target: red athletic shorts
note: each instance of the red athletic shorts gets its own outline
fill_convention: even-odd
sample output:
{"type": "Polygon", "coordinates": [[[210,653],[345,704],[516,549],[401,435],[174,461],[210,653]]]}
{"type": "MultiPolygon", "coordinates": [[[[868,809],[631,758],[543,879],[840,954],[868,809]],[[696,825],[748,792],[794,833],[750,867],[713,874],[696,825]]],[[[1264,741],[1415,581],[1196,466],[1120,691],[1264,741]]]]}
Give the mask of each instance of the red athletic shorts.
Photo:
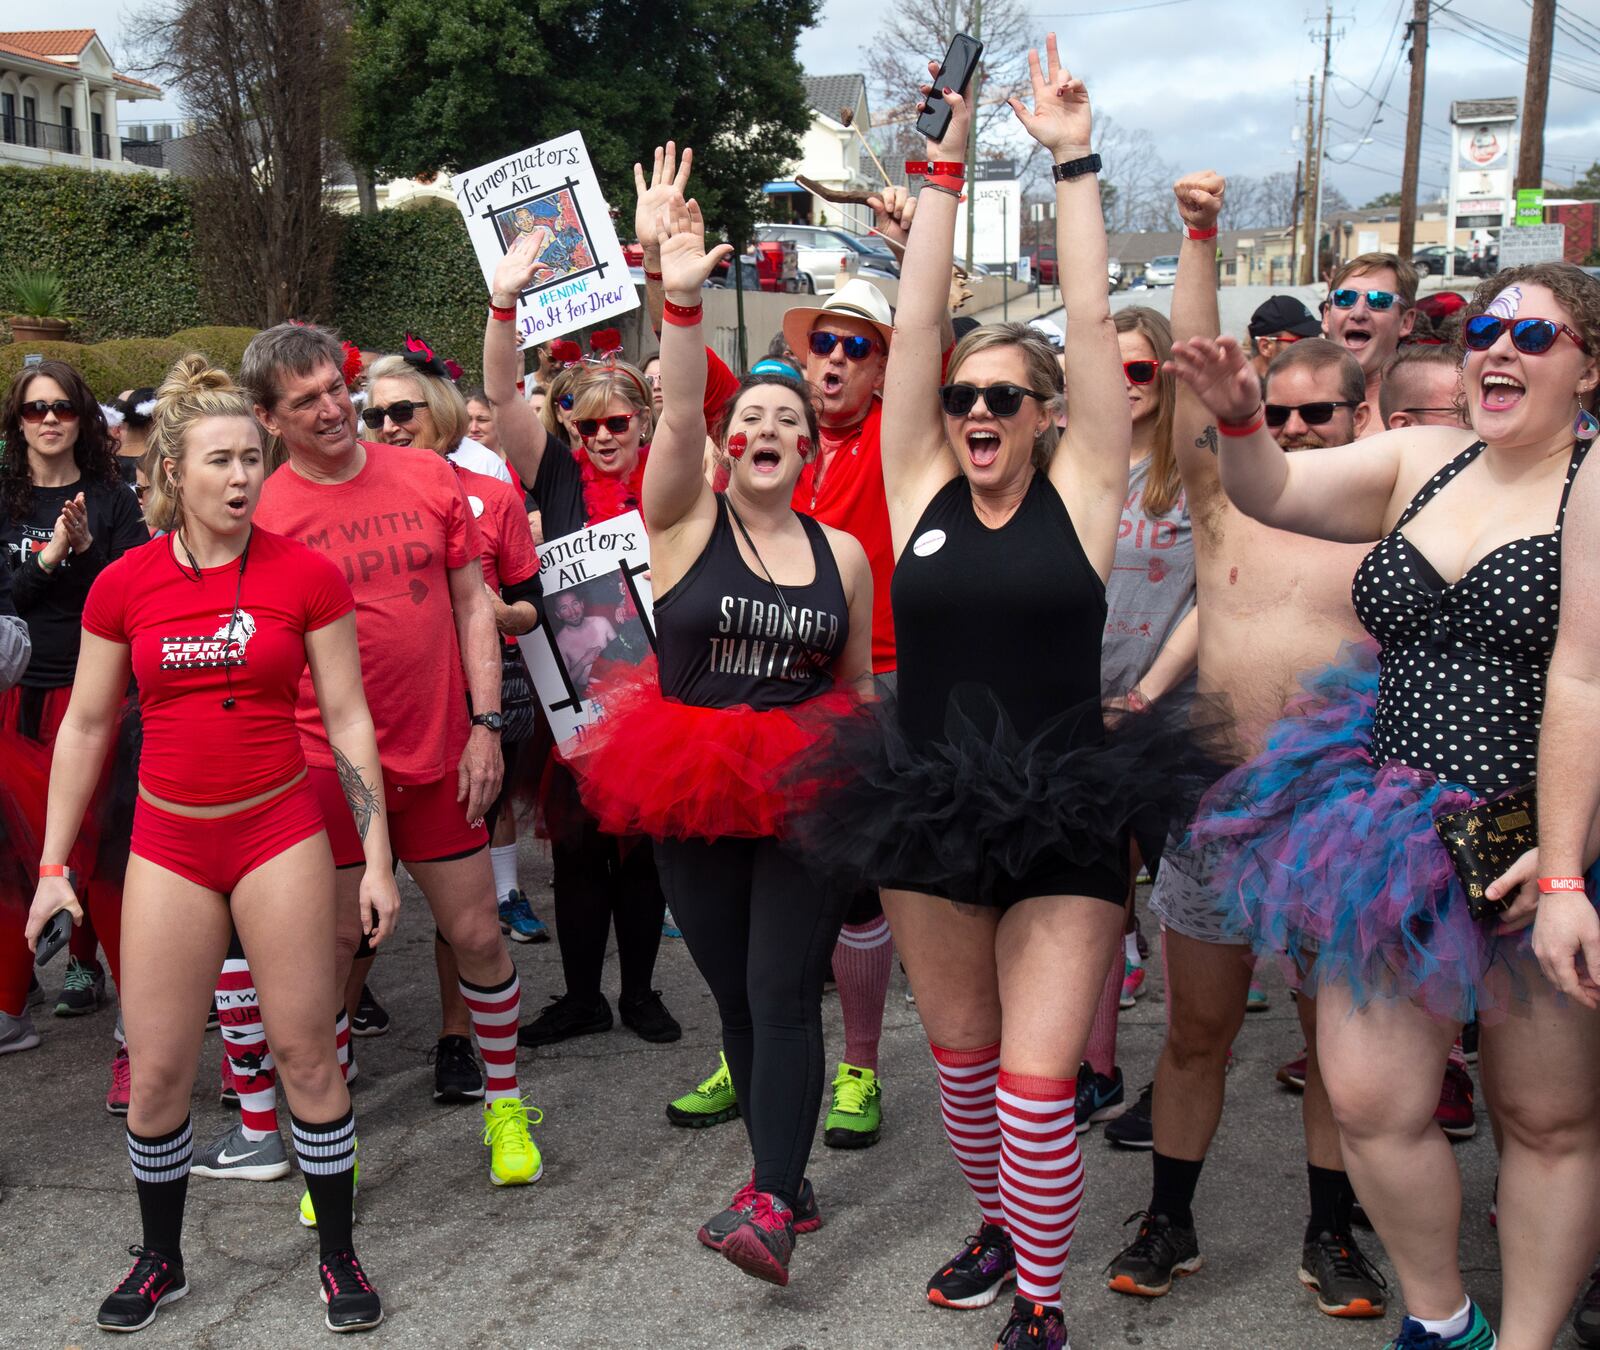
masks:
{"type": "Polygon", "coordinates": [[[134,808],[130,852],[222,895],[230,894],[244,876],[288,849],[323,830],[323,814],[308,778],[302,778],[288,789],[262,803],[225,816],[203,819],[177,815],[139,798],[134,808]]]}
{"type": "MultiPolygon", "coordinates": [[[[465,817],[465,802],[457,802],[457,778],[453,774],[429,784],[414,786],[385,784],[385,802],[392,855],[402,862],[432,862],[466,855],[488,844],[489,835],[484,825],[470,826],[465,817]]],[[[344,868],[363,864],[365,854],[336,772],[333,768],[311,767],[308,777],[317,796],[337,867],[344,868]]]]}

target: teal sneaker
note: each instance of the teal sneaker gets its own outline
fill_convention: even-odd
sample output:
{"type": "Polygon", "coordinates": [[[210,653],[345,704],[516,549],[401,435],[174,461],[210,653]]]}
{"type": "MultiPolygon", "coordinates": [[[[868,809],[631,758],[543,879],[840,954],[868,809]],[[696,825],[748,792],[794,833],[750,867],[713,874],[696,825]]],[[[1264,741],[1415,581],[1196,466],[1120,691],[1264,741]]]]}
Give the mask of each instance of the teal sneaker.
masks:
{"type": "Polygon", "coordinates": [[[874,1071],[841,1062],[832,1085],[833,1089],[832,1105],[825,1122],[824,1145],[833,1148],[850,1149],[870,1147],[878,1142],[881,1125],[881,1085],[874,1071]]]}
{"type": "Polygon", "coordinates": [[[514,888],[498,906],[499,920],[502,932],[514,941],[524,943],[543,943],[551,940],[547,925],[535,915],[525,894],[514,888]]]}
{"type": "Polygon", "coordinates": [[[1246,1005],[1246,1011],[1250,1013],[1262,1012],[1268,1010],[1270,1006],[1269,994],[1263,985],[1256,979],[1252,979],[1248,987],[1246,1005]]]}
{"type": "Polygon", "coordinates": [[[1420,1322],[1410,1316],[1404,1319],[1397,1337],[1386,1346],[1385,1350],[1495,1350],[1497,1339],[1485,1316],[1476,1304],[1472,1303],[1469,1310],[1469,1321],[1466,1330],[1454,1337],[1444,1338],[1425,1330],[1420,1322]]]}
{"type": "Polygon", "coordinates": [[[689,1092],[668,1104],[666,1114],[673,1125],[689,1128],[705,1128],[730,1121],[740,1116],[740,1109],[724,1053],[719,1053],[719,1069],[689,1092]]]}

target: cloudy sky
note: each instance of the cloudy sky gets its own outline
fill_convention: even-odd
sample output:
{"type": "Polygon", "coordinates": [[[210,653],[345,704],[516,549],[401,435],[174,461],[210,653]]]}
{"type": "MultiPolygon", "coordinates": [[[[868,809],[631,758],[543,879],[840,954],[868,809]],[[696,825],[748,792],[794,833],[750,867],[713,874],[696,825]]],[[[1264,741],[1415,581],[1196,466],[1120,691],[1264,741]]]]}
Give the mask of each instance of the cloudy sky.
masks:
{"type": "MultiPolygon", "coordinates": [[[[1306,0],[1025,0],[1043,32],[1054,27],[1069,65],[1088,80],[1097,110],[1153,135],[1162,157],[1181,167],[1211,166],[1238,175],[1293,171],[1300,148],[1291,129],[1303,126],[1306,78],[1320,67],[1322,5],[1306,0]]],[[[1400,40],[1412,0],[1343,0],[1335,5],[1335,41],[1328,107],[1329,180],[1357,204],[1398,187],[1409,75],[1400,40]]],[[[1446,182],[1448,107],[1453,99],[1523,94],[1529,0],[1444,0],[1435,16],[1429,58],[1422,178],[1424,194],[1446,182]]],[[[1568,181],[1600,153],[1600,8],[1590,0],[1567,0],[1559,6],[1555,67],[1589,89],[1553,82],[1546,141],[1546,177],[1568,181]]],[[[823,0],[820,23],[801,40],[801,62],[813,75],[861,71],[864,48],[896,0],[823,0]]],[[[127,0],[74,0],[72,21],[94,26],[121,57],[127,0]]],[[[128,113],[142,118],[176,114],[170,105],[139,104],[128,113]]]]}

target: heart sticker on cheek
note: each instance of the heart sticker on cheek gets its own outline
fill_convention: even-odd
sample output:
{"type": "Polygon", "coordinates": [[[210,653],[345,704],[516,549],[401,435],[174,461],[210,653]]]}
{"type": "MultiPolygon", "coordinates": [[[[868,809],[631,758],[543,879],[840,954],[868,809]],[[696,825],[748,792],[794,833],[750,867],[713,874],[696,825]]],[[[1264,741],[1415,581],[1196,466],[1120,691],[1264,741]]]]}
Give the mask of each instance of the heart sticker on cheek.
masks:
{"type": "Polygon", "coordinates": [[[736,433],[728,438],[727,445],[727,453],[735,460],[741,459],[746,451],[748,442],[745,433],[736,433]]]}
{"type": "Polygon", "coordinates": [[[809,458],[812,452],[812,441],[808,436],[802,435],[797,438],[796,446],[798,451],[803,458],[809,458]]]}

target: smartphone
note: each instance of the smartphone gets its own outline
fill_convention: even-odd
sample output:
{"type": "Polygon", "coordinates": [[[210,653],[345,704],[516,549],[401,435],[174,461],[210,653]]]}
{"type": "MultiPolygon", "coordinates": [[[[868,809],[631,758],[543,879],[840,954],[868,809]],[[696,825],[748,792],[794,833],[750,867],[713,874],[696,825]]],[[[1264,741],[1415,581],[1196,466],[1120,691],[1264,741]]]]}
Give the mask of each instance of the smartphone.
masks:
{"type": "Polygon", "coordinates": [[[948,129],[951,113],[949,105],[943,101],[940,90],[948,87],[965,96],[983,50],[983,44],[967,34],[956,33],[932,82],[932,89],[916,122],[917,133],[929,140],[937,142],[942,139],[948,129]]]}
{"type": "Polygon", "coordinates": [[[72,918],[69,910],[63,909],[57,911],[47,923],[41,933],[36,945],[35,965],[42,968],[67,944],[72,930],[72,918]]]}

